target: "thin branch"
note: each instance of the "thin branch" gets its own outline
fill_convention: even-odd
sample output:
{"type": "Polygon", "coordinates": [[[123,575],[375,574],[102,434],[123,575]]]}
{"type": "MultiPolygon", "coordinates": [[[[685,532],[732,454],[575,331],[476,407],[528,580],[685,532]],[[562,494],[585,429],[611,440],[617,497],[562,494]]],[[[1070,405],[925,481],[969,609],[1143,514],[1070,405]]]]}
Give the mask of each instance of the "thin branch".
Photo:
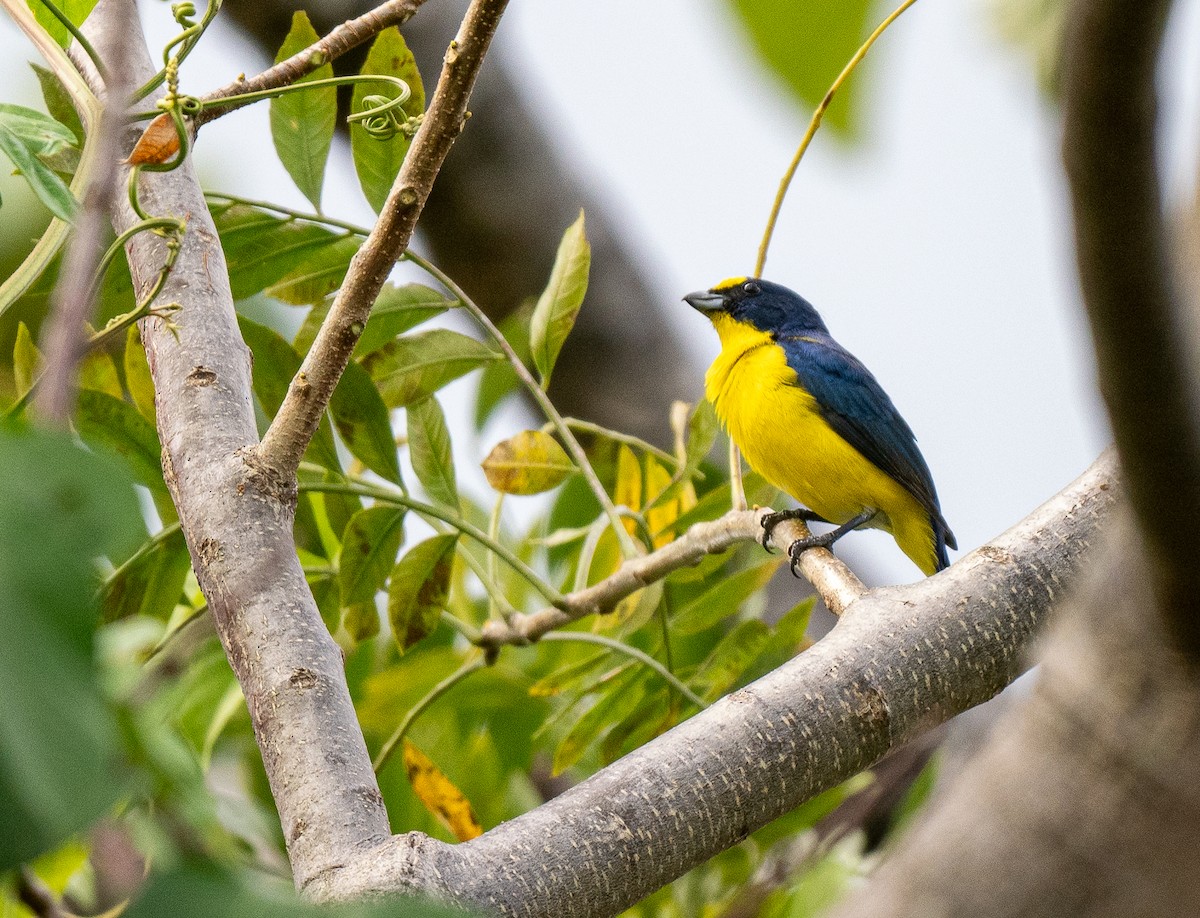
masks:
{"type": "Polygon", "coordinates": [[[805,153],[821,124],[824,115],[836,93],[853,72],[876,41],[896,19],[917,1],[904,0],[871,34],[855,53],[834,81],[811,117],[810,123],[787,170],[781,180],[764,232],[757,255],[754,276],[761,276],[764,270],[768,251],[778,217],[791,182],[805,153]]]}
{"type": "Polygon", "coordinates": [[[95,144],[95,156],[100,166],[90,178],[62,264],[59,280],[51,297],[50,316],[43,334],[43,349],[46,361],[34,407],[44,419],[59,426],[65,426],[74,410],[78,369],[89,345],[89,335],[86,326],[93,314],[99,285],[93,282],[102,264],[119,173],[114,166],[122,157],[124,115],[131,82],[128,78],[130,31],[124,31],[108,36],[111,40],[101,48],[107,62],[108,88],[94,136],[87,141],[95,144]]]}
{"type": "Polygon", "coordinates": [[[288,85],[370,39],[389,26],[404,24],[426,0],[388,0],[374,9],[333,29],[318,42],[253,77],[234,81],[203,96],[200,100],[205,106],[194,120],[197,129],[205,124],[246,104],[248,100],[223,106],[213,104],[223,98],[277,88],[288,85]]]}
{"type": "Polygon", "coordinates": [[[465,124],[467,100],[508,0],[473,0],[455,39],[446,53],[444,67],[431,103],[375,227],[353,259],[344,282],[314,342],[257,452],[264,463],[285,481],[292,479],[367,321],[373,303],[392,268],[409,243],[418,218],[446,155],[465,124]]]}
{"type": "Polygon", "coordinates": [[[1127,470],[1130,499],[1147,546],[1154,589],[1179,645],[1194,659],[1200,659],[1200,593],[1196,581],[1195,546],[1200,543],[1200,386],[1197,376],[1194,322],[1185,317],[1182,297],[1175,284],[1162,207],[1155,143],[1157,108],[1155,76],[1160,41],[1170,3],[1163,1],[1094,0],[1073,4],[1064,63],[1064,155],[1072,193],[1079,272],[1097,357],[1100,387],[1106,401],[1122,466],[1127,470]]]}
{"type": "MultiPolygon", "coordinates": [[[[595,585],[566,594],[560,607],[547,608],[531,615],[515,615],[507,622],[493,620],[483,624],[482,644],[493,647],[533,642],[550,631],[586,616],[610,611],[623,599],[681,568],[697,565],[706,555],[720,553],[738,544],[759,541],[763,532],[761,520],[772,511],[767,507],[751,511],[730,511],[719,519],[694,525],[682,536],[650,554],[626,560],[617,571],[595,585]]],[[[812,549],[802,554],[799,568],[818,591],[830,609],[839,615],[867,590],[847,567],[826,549],[812,549]]],[[[796,538],[803,538],[807,531],[800,522],[788,520],[773,529],[771,543],[783,552],[796,538]]]]}

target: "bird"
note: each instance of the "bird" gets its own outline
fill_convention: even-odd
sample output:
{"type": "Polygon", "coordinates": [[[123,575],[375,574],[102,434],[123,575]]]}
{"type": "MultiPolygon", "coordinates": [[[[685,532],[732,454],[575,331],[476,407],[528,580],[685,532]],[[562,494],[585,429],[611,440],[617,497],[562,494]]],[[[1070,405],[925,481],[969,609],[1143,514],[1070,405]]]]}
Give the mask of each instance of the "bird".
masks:
{"type": "Polygon", "coordinates": [[[890,532],[900,548],[927,577],[949,566],[947,548],[957,548],[956,540],[944,518],[930,471],[910,428],[871,372],[833,338],[814,306],[788,287],[756,277],[733,277],[707,290],[688,294],[682,299],[710,320],[720,339],[721,349],[705,376],[705,391],[721,423],[753,469],[803,506],[767,514],[762,518],[764,549],[775,526],[787,518],[835,524],[833,531],[793,541],[788,549],[793,575],[802,552],[812,547],[827,547],[852,530],[865,526],[890,532]]]}

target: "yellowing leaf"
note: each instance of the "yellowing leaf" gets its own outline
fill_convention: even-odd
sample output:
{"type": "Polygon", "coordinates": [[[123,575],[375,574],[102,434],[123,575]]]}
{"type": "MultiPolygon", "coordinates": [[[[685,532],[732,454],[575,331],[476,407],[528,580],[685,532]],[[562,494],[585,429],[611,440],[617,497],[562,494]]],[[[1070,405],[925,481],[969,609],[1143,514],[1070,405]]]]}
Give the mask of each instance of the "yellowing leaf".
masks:
{"type": "Polygon", "coordinates": [[[528,429],[496,445],[481,465],[490,485],[500,492],[519,495],[530,495],[544,492],[558,486],[575,471],[575,467],[566,453],[554,438],[542,431],[528,429]]]}
{"type": "Polygon", "coordinates": [[[442,822],[459,841],[467,841],[482,835],[482,828],[468,800],[431,759],[410,741],[404,740],[403,745],[403,757],[406,772],[415,795],[426,808],[442,822]]]}
{"type": "MultiPolygon", "coordinates": [[[[642,504],[642,481],[641,470],[635,455],[628,445],[621,444],[618,453],[616,480],[614,490],[614,502],[619,506],[624,506],[636,511],[640,509],[642,504]]],[[[627,531],[632,535],[636,535],[636,523],[632,520],[624,518],[623,523],[627,531]]]]}
{"type": "Polygon", "coordinates": [[[174,122],[168,114],[164,113],[154,118],[146,127],[127,160],[128,165],[164,164],[179,153],[179,138],[174,122]]]}
{"type": "Polygon", "coordinates": [[[586,293],[590,263],[590,246],[585,236],[584,215],[581,211],[578,219],[566,230],[559,246],[549,282],[537,302],[531,321],[531,335],[530,348],[535,365],[542,377],[543,388],[548,386],[553,368],[562,347],[574,324],[586,293]]]}

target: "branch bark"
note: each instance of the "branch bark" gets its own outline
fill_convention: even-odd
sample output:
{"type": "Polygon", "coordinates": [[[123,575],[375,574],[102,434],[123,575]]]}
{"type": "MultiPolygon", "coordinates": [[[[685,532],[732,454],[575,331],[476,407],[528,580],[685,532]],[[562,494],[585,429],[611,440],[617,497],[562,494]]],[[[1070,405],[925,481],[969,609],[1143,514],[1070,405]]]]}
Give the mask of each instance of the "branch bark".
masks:
{"type": "Polygon", "coordinates": [[[529,918],[598,918],[615,914],[809,798],[878,761],[887,752],[962,711],[994,696],[1022,670],[1024,652],[1038,623],[1068,587],[1108,516],[1117,494],[1114,457],[1107,453],[1073,484],[1012,529],[933,578],[908,586],[875,590],[853,603],[828,636],[781,668],[737,692],[539,808],[462,845],[448,846],[417,833],[395,837],[308,889],[317,899],[351,899],[388,892],[422,891],[494,913],[529,918]]]}
{"type": "Polygon", "coordinates": [[[249,79],[236,80],[203,96],[201,100],[206,106],[195,119],[196,128],[249,103],[243,102],[222,106],[213,104],[221,99],[234,95],[250,93],[289,85],[309,73],[370,39],[388,27],[405,23],[426,0],[388,0],[378,6],[334,28],[318,42],[249,79]]]}
{"type": "Polygon", "coordinates": [[[1109,410],[1121,464],[1127,470],[1130,499],[1146,544],[1153,588],[1175,638],[1195,659],[1200,660],[1200,595],[1195,576],[1195,547],[1200,541],[1200,392],[1193,332],[1185,318],[1171,263],[1155,151],[1157,53],[1169,5],[1168,0],[1076,0],[1069,19],[1064,68],[1064,157],[1072,191],[1078,264],[1098,362],[1100,386],[1109,410]]]}
{"type": "MultiPolygon", "coordinates": [[[[186,216],[188,224],[181,251],[159,299],[180,304],[170,327],[160,317],[142,320],[141,332],[154,382],[165,477],[177,508],[197,575],[227,655],[243,689],[281,821],[296,883],[300,886],[350,860],[354,853],[389,836],[387,817],[345,681],[341,654],[321,619],[299,563],[292,536],[295,488],[271,474],[256,457],[257,434],[252,404],[250,355],[238,331],[224,258],[190,160],[174,172],[143,174],[138,187],[141,204],[151,213],[186,216]]],[[[153,284],[164,258],[163,244],[145,232],[135,237],[126,250],[139,298],[153,284]]],[[[97,44],[112,30],[127,30],[138,20],[132,0],[101,0],[84,28],[97,44]]],[[[143,39],[131,54],[133,77],[140,82],[154,73],[143,39]]],[[[120,194],[113,223],[120,232],[138,221],[120,194]]],[[[136,130],[125,137],[126,152],[136,139],[136,130]]]]}
{"type": "Polygon", "coordinates": [[[292,479],[367,321],[371,307],[389,273],[411,239],[415,226],[441,165],[465,123],[469,96],[507,0],[473,0],[458,34],[447,51],[437,89],[377,223],[353,259],[330,311],[262,442],[259,455],[282,479],[292,479]]]}

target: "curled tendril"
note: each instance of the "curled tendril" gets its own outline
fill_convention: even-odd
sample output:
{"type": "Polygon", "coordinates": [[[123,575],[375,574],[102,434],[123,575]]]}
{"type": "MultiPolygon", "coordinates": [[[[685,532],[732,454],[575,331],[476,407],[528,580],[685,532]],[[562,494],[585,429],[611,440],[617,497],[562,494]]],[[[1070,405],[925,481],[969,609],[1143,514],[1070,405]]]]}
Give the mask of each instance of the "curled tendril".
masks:
{"type": "Polygon", "coordinates": [[[194,17],[196,13],[196,8],[195,3],[187,0],[173,4],[170,9],[175,20],[180,27],[186,29],[190,29],[195,27],[194,17]]]}
{"type": "Polygon", "coordinates": [[[362,100],[364,107],[361,111],[349,115],[347,119],[349,123],[359,123],[369,136],[378,140],[389,140],[398,133],[411,133],[411,119],[401,107],[411,96],[411,90],[404,81],[394,80],[402,87],[401,91],[394,99],[378,94],[364,96],[362,100]]]}

